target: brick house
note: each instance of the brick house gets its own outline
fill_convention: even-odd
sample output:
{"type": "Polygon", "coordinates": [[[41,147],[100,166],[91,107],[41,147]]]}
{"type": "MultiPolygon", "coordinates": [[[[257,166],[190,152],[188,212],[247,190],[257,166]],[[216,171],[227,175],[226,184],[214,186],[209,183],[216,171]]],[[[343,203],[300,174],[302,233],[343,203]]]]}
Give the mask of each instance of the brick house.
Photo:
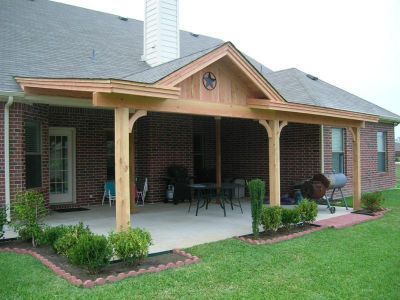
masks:
{"type": "Polygon", "coordinates": [[[279,206],[281,195],[289,192],[295,182],[309,178],[316,173],[344,172],[349,180],[344,193],[355,196],[355,207],[359,206],[361,192],[392,188],[395,184],[395,169],[394,128],[400,120],[399,116],[297,69],[273,71],[238,50],[232,43],[179,30],[177,0],[146,1],[146,16],[143,22],[44,0],[3,0],[0,4],[0,169],[0,206],[10,205],[18,191],[34,188],[42,191],[49,206],[81,206],[101,203],[104,182],[115,178],[117,186],[117,224],[124,227],[135,203],[131,195],[136,177],[147,177],[149,182],[148,201],[164,201],[167,167],[172,164],[184,165],[192,176],[208,169],[217,183],[229,178],[261,178],[266,181],[271,204],[279,206]]]}

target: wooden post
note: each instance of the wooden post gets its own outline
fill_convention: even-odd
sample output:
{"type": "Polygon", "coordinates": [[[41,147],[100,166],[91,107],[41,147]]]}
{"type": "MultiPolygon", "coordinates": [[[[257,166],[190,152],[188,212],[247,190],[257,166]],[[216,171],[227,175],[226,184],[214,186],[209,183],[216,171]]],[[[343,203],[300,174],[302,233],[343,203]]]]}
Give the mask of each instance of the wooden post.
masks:
{"type": "Polygon", "coordinates": [[[361,208],[361,159],[360,154],[361,156],[361,150],[360,127],[353,127],[350,131],[352,132],[353,138],[353,206],[354,210],[362,209],[361,208]]]}
{"type": "Polygon", "coordinates": [[[219,193],[221,188],[222,180],[222,169],[221,162],[222,164],[221,153],[221,119],[219,118],[215,118],[216,124],[216,134],[215,139],[216,137],[216,178],[217,192],[219,193]]]}
{"type": "Polygon", "coordinates": [[[130,175],[130,214],[134,214],[136,210],[136,192],[135,194],[136,188],[135,190],[136,185],[135,164],[135,147],[134,134],[133,129],[132,131],[129,135],[129,155],[130,175]]]}
{"type": "Polygon", "coordinates": [[[261,120],[258,122],[265,127],[267,131],[268,135],[269,155],[269,184],[270,206],[280,206],[280,134],[283,127],[287,125],[287,121],[271,120],[269,121],[261,120]]]}
{"type": "Polygon", "coordinates": [[[115,108],[115,171],[116,193],[116,232],[127,230],[130,226],[130,188],[129,165],[129,108],[115,108]]]}
{"type": "Polygon", "coordinates": [[[135,161],[135,151],[134,130],[134,126],[137,120],[142,117],[147,116],[147,111],[141,110],[137,110],[139,111],[134,111],[134,112],[129,119],[129,149],[130,149],[129,153],[130,173],[130,212],[131,214],[135,213],[136,209],[136,184],[135,161]]]}

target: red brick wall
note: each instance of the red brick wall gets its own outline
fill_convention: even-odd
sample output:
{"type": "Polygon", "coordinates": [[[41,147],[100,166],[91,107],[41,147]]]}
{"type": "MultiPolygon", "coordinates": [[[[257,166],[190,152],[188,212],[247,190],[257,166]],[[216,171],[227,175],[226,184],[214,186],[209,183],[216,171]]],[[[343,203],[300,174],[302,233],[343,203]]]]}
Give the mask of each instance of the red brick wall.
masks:
{"type": "MultiPolygon", "coordinates": [[[[14,103],[10,108],[9,122],[10,124],[10,135],[10,190],[11,202],[15,199],[17,192],[25,190],[25,148],[24,131],[25,121],[30,120],[39,120],[41,124],[42,140],[42,188],[37,189],[43,193],[47,203],[48,201],[48,189],[45,187],[48,186],[48,157],[47,153],[48,147],[48,143],[47,106],[43,105],[27,105],[19,103],[14,103]]],[[[0,182],[0,205],[4,205],[5,201],[4,174],[4,151],[3,147],[4,143],[4,104],[2,103],[0,107],[0,120],[1,124],[0,129],[0,143],[1,147],[0,163],[1,169],[0,182]]]]}
{"type": "Polygon", "coordinates": [[[163,201],[165,198],[167,167],[172,164],[179,164],[185,166],[188,170],[190,177],[193,173],[193,159],[192,116],[173,114],[150,113],[147,117],[142,118],[137,125],[137,130],[142,130],[145,132],[136,134],[145,139],[136,141],[136,159],[138,163],[137,176],[148,177],[149,190],[146,201],[163,201]],[[145,162],[140,163],[141,157],[145,158],[145,162]]]}
{"type": "Polygon", "coordinates": [[[77,108],[55,107],[49,107],[49,127],[71,127],[76,128],[76,202],[82,205],[100,203],[103,193],[103,187],[104,183],[107,179],[106,146],[106,131],[114,128],[114,118],[113,111],[109,110],[104,110],[77,108]]]}
{"type": "MultiPolygon", "coordinates": [[[[394,129],[393,125],[381,123],[366,123],[365,128],[361,129],[361,169],[362,179],[361,177],[362,192],[366,192],[386,189],[394,187],[396,183],[395,168],[394,129]],[[387,172],[377,172],[377,131],[383,131],[387,132],[388,165],[387,172]]],[[[344,190],[345,195],[352,195],[353,173],[352,138],[351,133],[345,130],[345,173],[348,178],[348,182],[344,190]]],[[[324,140],[325,162],[325,172],[328,173],[332,172],[331,137],[331,127],[327,126],[324,126],[324,140]]]]}
{"type": "Polygon", "coordinates": [[[313,125],[289,123],[283,130],[281,134],[281,189],[282,193],[286,193],[291,190],[291,189],[296,182],[305,180],[311,177],[315,174],[321,172],[321,159],[320,136],[320,126],[313,125]]]}
{"type": "MultiPolygon", "coordinates": [[[[260,178],[264,180],[268,183],[269,178],[268,153],[268,138],[265,128],[260,125],[256,122],[251,120],[231,119],[223,119],[222,126],[222,147],[223,177],[230,178],[242,178],[249,180],[256,178],[260,178]]],[[[282,193],[288,193],[295,182],[301,180],[309,178],[314,174],[320,171],[320,131],[319,126],[314,125],[294,124],[290,124],[283,129],[281,136],[281,189],[282,193]]]]}

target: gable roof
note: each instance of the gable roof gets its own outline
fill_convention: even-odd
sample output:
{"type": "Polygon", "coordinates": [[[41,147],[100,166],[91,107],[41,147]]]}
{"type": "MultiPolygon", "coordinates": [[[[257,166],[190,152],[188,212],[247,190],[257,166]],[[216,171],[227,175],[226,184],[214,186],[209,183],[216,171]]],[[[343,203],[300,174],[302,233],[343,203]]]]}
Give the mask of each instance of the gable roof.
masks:
{"type": "MultiPolygon", "coordinates": [[[[18,92],[22,90],[13,77],[60,78],[93,79],[115,79],[150,84],[154,83],[221,47],[224,43],[222,40],[200,35],[196,36],[186,31],[180,31],[181,49],[181,58],[172,61],[153,68],[141,59],[143,44],[143,22],[133,19],[121,20],[118,16],[45,0],[0,0],[0,91],[18,92]]],[[[242,53],[247,60],[275,89],[288,102],[338,109],[377,115],[388,121],[400,122],[400,117],[376,105],[320,80],[314,82],[299,70],[291,69],[274,72],[252,58],[242,53]]]]}

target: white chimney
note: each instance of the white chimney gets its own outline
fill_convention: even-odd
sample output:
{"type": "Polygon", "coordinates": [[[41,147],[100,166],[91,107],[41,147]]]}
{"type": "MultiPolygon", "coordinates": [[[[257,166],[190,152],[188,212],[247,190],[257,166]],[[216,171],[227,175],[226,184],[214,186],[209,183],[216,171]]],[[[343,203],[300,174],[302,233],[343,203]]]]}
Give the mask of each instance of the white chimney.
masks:
{"type": "Polygon", "coordinates": [[[148,63],[152,67],[165,63],[180,57],[179,17],[178,9],[179,1],[177,0],[145,0],[144,40],[144,53],[142,59],[148,63]]]}

